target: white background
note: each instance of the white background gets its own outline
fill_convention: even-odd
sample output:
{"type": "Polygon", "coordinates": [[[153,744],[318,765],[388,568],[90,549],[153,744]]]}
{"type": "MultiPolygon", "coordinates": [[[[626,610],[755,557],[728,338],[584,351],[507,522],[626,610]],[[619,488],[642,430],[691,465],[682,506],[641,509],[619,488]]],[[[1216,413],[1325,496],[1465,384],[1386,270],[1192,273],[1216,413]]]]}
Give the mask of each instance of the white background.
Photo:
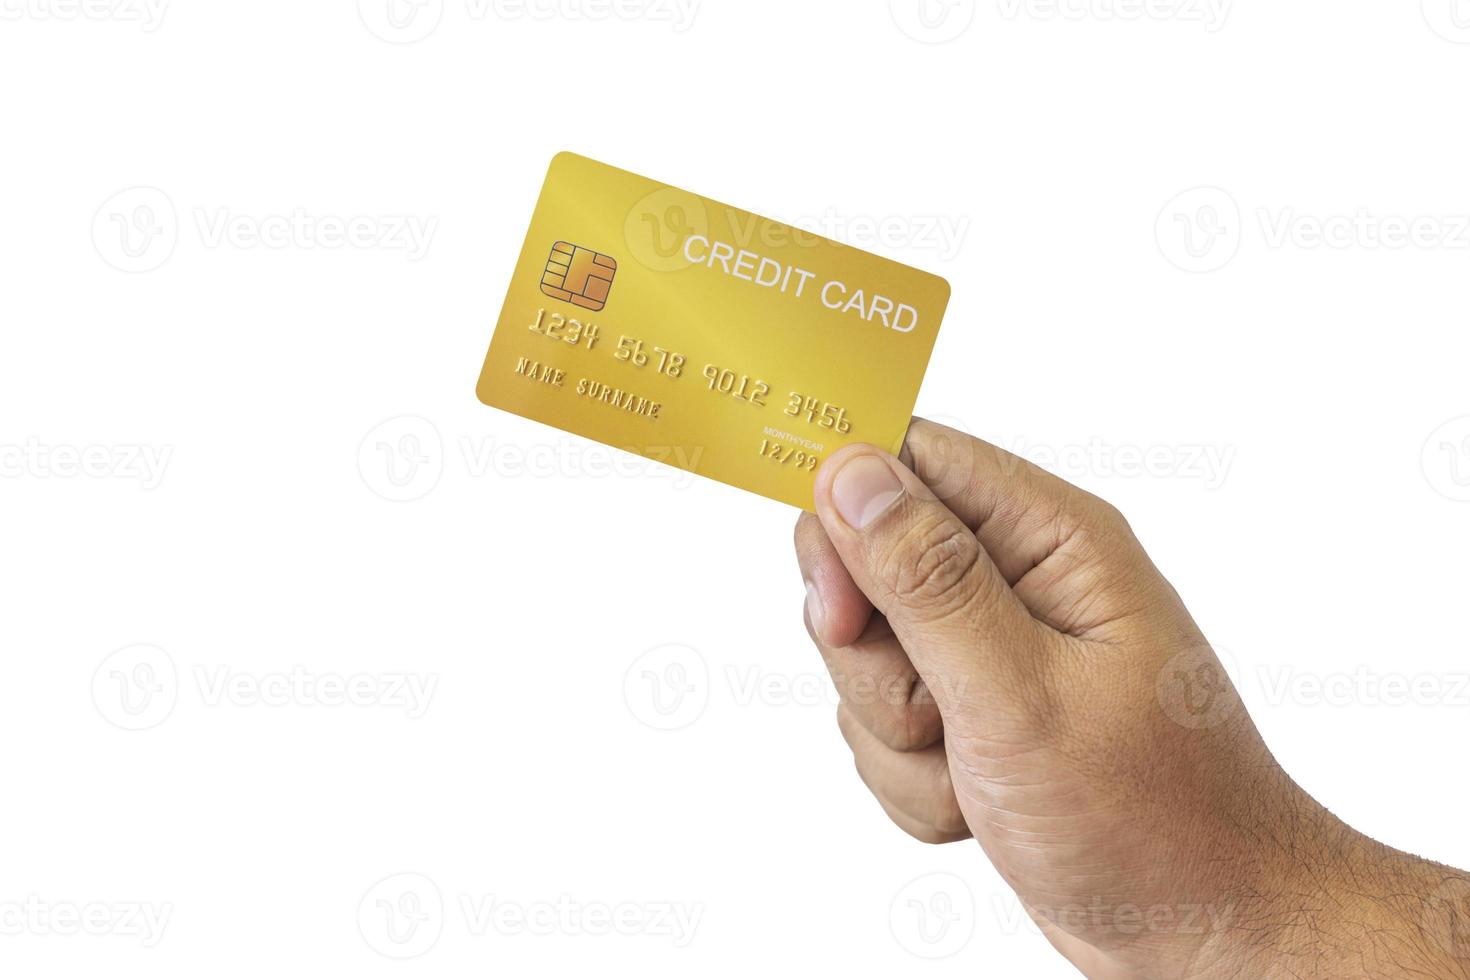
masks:
{"type": "Polygon", "coordinates": [[[1463,600],[1470,577],[1470,332],[1467,327],[1470,5],[1443,3],[1240,3],[980,0],[845,3],[628,1],[617,10],[430,0],[392,25],[380,0],[252,3],[0,0],[3,157],[0,193],[0,602],[6,627],[0,726],[6,748],[0,971],[34,977],[629,975],[1070,976],[972,844],[926,849],[892,827],[858,781],[833,721],[834,698],[803,630],[789,508],[712,482],[675,475],[479,405],[472,388],[548,160],[568,148],[946,275],[954,296],[917,409],[1033,457],[1118,504],[1235,670],[1246,701],[1280,759],[1313,794],[1370,835],[1466,867],[1464,752],[1470,710],[1463,600]],[[357,240],[336,244],[330,224],[357,218],[357,240]],[[323,703],[346,682],[366,685],[351,704],[323,703]],[[130,918],[140,906],[166,919],[161,935],[130,918]],[[95,936],[68,926],[68,910],[96,917],[95,936]],[[691,937],[664,920],[671,911],[698,917],[691,937]],[[426,233],[416,245],[393,231],[406,219],[426,233]],[[599,933],[599,909],[633,934],[599,933]]]}

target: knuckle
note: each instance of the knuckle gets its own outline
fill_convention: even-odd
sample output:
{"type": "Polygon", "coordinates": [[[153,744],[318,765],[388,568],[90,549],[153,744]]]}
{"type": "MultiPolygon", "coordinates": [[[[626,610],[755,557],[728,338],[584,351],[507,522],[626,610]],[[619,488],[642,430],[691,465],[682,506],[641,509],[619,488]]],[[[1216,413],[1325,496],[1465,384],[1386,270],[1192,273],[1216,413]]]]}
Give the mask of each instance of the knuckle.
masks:
{"type": "Polygon", "coordinates": [[[922,518],[911,526],[897,546],[889,550],[881,560],[884,580],[902,602],[943,611],[959,606],[968,598],[972,571],[978,559],[979,544],[972,532],[948,514],[922,518]]]}
{"type": "Polygon", "coordinates": [[[938,710],[918,674],[912,669],[882,677],[873,677],[868,684],[845,694],[843,698],[863,706],[869,729],[878,740],[896,752],[911,752],[933,745],[944,733],[938,710]]]}
{"type": "Polygon", "coordinates": [[[836,720],[839,731],[845,740],[851,745],[852,739],[850,713],[845,704],[839,704],[836,714],[836,720]]]}
{"type": "Polygon", "coordinates": [[[804,512],[798,516],[793,529],[793,545],[796,552],[799,556],[804,555],[810,547],[812,539],[812,522],[807,519],[812,516],[804,512]]]}
{"type": "Polygon", "coordinates": [[[901,827],[907,834],[922,843],[936,846],[954,842],[968,835],[947,832],[942,829],[925,824],[911,824],[901,827]]]}
{"type": "Polygon", "coordinates": [[[943,728],[937,705],[917,672],[911,669],[892,673],[834,674],[841,695],[844,714],[849,718],[856,717],[870,735],[887,748],[900,753],[917,751],[937,743],[943,735],[943,728]]]}
{"type": "Polygon", "coordinates": [[[927,433],[922,445],[922,451],[914,453],[913,469],[940,500],[948,500],[967,491],[973,485],[981,444],[967,434],[937,425],[927,433]]]}
{"type": "Polygon", "coordinates": [[[955,812],[941,814],[936,829],[947,837],[949,841],[964,839],[970,836],[970,831],[962,816],[956,808],[955,812]]]}
{"type": "Polygon", "coordinates": [[[879,731],[875,733],[888,748],[901,753],[911,753],[927,748],[937,743],[944,733],[939,712],[931,706],[906,704],[887,708],[883,712],[879,731]]]}
{"type": "Polygon", "coordinates": [[[969,828],[952,787],[947,767],[943,775],[942,786],[936,794],[937,804],[932,822],[940,831],[957,837],[969,835],[969,828]]]}
{"type": "Polygon", "coordinates": [[[1100,525],[1120,532],[1132,535],[1131,527],[1126,517],[1120,509],[1110,502],[1101,498],[1094,497],[1094,511],[1100,525]]]}

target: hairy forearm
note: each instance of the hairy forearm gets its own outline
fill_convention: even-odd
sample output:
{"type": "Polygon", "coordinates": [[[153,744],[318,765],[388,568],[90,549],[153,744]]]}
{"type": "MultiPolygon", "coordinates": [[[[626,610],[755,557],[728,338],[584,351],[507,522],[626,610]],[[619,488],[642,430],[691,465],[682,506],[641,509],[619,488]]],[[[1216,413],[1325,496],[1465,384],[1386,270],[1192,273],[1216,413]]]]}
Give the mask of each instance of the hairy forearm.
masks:
{"type": "Polygon", "coordinates": [[[1470,874],[1400,852],[1367,838],[1326,814],[1305,817],[1307,825],[1291,836],[1285,864],[1274,881],[1238,898],[1240,910],[1218,942],[1210,944],[1195,965],[1198,980],[1221,978],[1332,978],[1336,980],[1419,977],[1435,980],[1470,980],[1470,874]]]}

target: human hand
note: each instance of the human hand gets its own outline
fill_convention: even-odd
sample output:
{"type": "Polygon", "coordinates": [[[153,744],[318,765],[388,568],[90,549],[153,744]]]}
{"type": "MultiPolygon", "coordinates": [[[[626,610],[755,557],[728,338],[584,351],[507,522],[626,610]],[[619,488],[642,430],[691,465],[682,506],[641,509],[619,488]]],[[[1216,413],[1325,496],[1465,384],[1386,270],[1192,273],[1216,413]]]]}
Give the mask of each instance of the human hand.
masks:
{"type": "Polygon", "coordinates": [[[1343,825],[1294,783],[1273,759],[1214,652],[1116,509],[1011,454],[952,430],[916,418],[903,451],[914,469],[873,446],[847,446],[825,462],[814,485],[817,517],[803,513],[795,530],[798,558],[808,589],[807,624],[843,698],[838,719],[862,777],[893,821],[920,840],[939,843],[974,837],[1054,945],[1090,978],[1470,976],[1470,878],[1384,847],[1343,825]]]}

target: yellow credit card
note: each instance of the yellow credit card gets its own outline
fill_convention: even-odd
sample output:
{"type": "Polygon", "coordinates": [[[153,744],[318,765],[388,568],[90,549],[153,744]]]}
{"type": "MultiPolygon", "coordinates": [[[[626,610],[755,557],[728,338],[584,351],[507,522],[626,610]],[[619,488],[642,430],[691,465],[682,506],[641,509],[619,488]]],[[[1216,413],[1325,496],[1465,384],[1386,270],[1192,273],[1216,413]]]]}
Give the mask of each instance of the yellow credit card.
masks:
{"type": "Polygon", "coordinates": [[[899,451],[951,290],[942,278],[574,154],[561,152],[551,163],[477,386],[478,398],[488,405],[810,510],[814,475],[822,460],[847,443],[864,442],[899,451]]]}

